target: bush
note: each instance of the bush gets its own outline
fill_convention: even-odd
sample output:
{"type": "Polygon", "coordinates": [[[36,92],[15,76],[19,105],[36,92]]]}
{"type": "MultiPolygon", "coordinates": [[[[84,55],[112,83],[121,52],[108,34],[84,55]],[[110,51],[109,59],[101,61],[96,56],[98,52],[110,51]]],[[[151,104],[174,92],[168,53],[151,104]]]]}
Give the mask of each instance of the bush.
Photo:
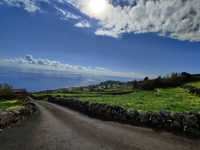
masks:
{"type": "Polygon", "coordinates": [[[6,99],[10,99],[15,98],[15,94],[13,93],[12,88],[10,85],[6,84],[0,84],[0,98],[6,99]]]}
{"type": "Polygon", "coordinates": [[[147,77],[145,77],[143,81],[134,81],[132,82],[133,86],[133,88],[137,88],[145,90],[154,90],[156,88],[162,88],[175,87],[183,85],[186,83],[194,81],[199,81],[200,79],[200,75],[192,75],[188,73],[184,72],[180,73],[173,73],[170,75],[163,77],[160,76],[155,79],[150,79],[147,77]]]}

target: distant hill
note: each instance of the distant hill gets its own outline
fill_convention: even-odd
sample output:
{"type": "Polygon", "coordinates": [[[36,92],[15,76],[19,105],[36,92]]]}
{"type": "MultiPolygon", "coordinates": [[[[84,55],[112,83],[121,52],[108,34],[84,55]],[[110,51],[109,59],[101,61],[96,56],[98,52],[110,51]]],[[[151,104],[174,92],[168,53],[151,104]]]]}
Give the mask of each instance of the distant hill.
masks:
{"type": "Polygon", "coordinates": [[[0,66],[0,84],[3,83],[7,83],[15,88],[25,88],[29,91],[38,91],[55,89],[62,88],[75,87],[91,85],[97,84],[103,81],[110,80],[115,80],[124,81],[133,80],[129,78],[123,78],[108,76],[86,76],[75,74],[59,75],[61,74],[50,74],[46,73],[46,74],[35,72],[34,74],[33,71],[29,73],[22,70],[18,71],[18,70],[12,68],[8,68],[0,66]]]}
{"type": "MultiPolygon", "coordinates": [[[[150,79],[147,77],[141,80],[128,81],[126,82],[111,80],[104,81],[96,84],[86,85],[88,86],[82,86],[70,88],[66,88],[54,90],[53,89],[52,92],[60,91],[58,92],[75,91],[107,91],[112,90],[112,92],[116,90],[117,91],[127,91],[127,92],[133,89],[154,90],[152,89],[158,88],[162,88],[175,87],[183,85],[186,83],[196,81],[200,81],[200,74],[192,74],[185,72],[181,72],[183,73],[173,73],[169,75],[163,76],[158,76],[157,78],[151,79],[150,79]]],[[[46,92],[50,92],[52,91],[46,91],[46,92]]]]}

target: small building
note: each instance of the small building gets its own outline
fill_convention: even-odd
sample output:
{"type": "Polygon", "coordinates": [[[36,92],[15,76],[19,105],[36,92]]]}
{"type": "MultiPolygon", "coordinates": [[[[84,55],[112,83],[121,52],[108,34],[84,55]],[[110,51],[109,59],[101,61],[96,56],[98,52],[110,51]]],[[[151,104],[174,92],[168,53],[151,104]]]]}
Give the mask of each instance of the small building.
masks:
{"type": "Polygon", "coordinates": [[[12,90],[13,92],[16,96],[17,97],[24,97],[28,95],[28,91],[27,93],[26,89],[14,89],[12,90]]]}

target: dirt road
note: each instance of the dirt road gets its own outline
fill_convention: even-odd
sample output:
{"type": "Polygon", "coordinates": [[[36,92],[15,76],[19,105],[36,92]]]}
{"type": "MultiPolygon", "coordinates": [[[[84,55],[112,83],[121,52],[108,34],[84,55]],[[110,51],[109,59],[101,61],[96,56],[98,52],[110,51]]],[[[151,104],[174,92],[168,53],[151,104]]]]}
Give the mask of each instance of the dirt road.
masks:
{"type": "Polygon", "coordinates": [[[29,120],[20,125],[16,127],[4,130],[0,135],[0,150],[200,150],[200,140],[192,140],[176,136],[172,134],[164,132],[156,132],[150,129],[135,127],[112,122],[107,122],[91,118],[66,108],[53,104],[46,102],[37,102],[38,108],[39,106],[40,113],[29,120]]]}

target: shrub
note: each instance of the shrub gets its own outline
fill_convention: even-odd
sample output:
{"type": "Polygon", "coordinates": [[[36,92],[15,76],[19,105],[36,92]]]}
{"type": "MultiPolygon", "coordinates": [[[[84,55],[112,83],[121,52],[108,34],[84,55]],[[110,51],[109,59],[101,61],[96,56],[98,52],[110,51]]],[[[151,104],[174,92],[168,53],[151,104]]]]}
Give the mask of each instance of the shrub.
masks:
{"type": "Polygon", "coordinates": [[[10,85],[6,84],[1,84],[0,87],[0,97],[4,99],[10,99],[15,98],[15,94],[13,93],[12,88],[10,85]]]}

